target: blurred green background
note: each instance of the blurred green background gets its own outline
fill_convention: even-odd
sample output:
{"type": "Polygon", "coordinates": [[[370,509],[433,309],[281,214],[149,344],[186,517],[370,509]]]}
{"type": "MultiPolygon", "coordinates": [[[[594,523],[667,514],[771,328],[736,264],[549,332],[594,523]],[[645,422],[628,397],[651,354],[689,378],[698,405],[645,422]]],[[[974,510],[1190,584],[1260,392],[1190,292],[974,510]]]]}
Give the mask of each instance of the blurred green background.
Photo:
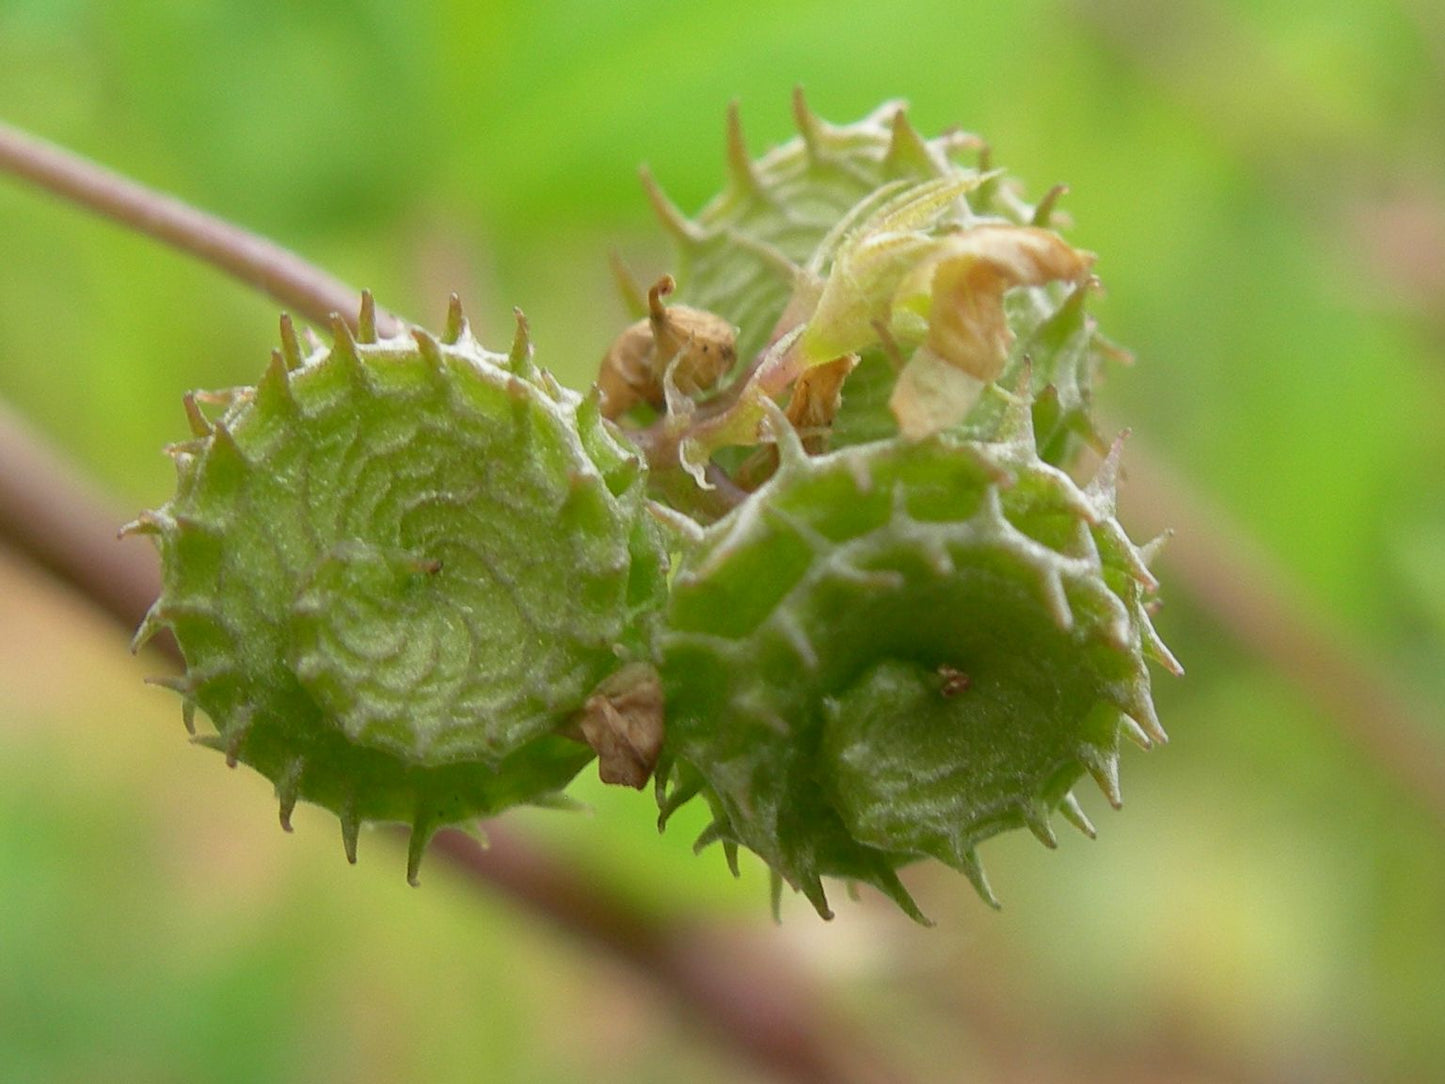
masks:
{"type": "MultiPolygon", "coordinates": [[[[606,268],[610,247],[650,275],[669,258],[635,178],[642,161],[689,212],[722,185],[724,106],[737,97],[755,153],[790,134],[789,92],[801,83],[819,114],[842,123],[902,96],[926,135],[954,123],[982,134],[1033,194],[1066,180],[1074,243],[1100,253],[1102,327],[1139,357],[1103,388],[1105,414],[1136,431],[1127,457],[1169,467],[1280,566],[1270,588],[1303,601],[1319,634],[1378,664],[1416,699],[1434,751],[1445,750],[1445,12],[1435,0],[1194,2],[592,3],[367,2],[0,0],[0,117],[278,239],[422,323],[440,324],[448,292],[460,292],[484,342],[505,345],[515,304],[531,317],[541,363],[582,384],[625,317],[606,268]]],[[[543,842],[659,914],[729,931],[815,980],[827,1002],[921,1081],[1425,1081],[1445,1079],[1445,826],[1290,677],[1246,647],[1171,579],[1166,554],[1164,631],[1190,676],[1155,680],[1170,747],[1125,755],[1124,814],[1082,794],[1101,838],[1067,835],[1053,854],[1019,832],[982,849],[1005,911],[990,913],[956,874],[920,867],[908,882],[940,928],[918,929],[871,894],[825,925],[793,900],[773,928],[759,865],[733,882],[716,852],[693,858],[687,824],[659,839],[648,799],[578,782],[595,814],[515,813],[507,827],[543,842]]],[[[673,1014],[646,983],[434,867],[412,891],[392,840],[374,835],[350,869],[330,816],[299,812],[293,837],[277,831],[269,784],[186,745],[173,696],[140,683],[159,664],[126,655],[124,635],[20,563],[0,554],[0,1081],[649,1081],[753,1079],[673,1014]]],[[[275,305],[186,259],[0,178],[0,396],[107,487],[121,519],[166,498],[173,476],[160,445],[185,434],[181,392],[255,380],[275,339],[275,305]]],[[[1124,489],[1125,522],[1157,525],[1124,489]]],[[[1405,722],[1381,708],[1380,736],[1405,722]]]]}

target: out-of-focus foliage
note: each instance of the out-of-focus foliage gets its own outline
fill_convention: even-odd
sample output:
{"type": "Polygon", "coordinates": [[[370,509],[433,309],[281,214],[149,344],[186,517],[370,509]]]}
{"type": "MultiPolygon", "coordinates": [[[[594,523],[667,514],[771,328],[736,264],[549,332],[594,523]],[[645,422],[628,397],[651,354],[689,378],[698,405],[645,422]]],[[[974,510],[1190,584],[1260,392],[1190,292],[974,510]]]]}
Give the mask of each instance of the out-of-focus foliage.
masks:
{"type": "MultiPolygon", "coordinates": [[[[724,104],[737,96],[754,151],[784,136],[795,82],[822,116],[851,121],[890,96],[907,96],[925,133],[956,122],[985,135],[1034,192],[1066,180],[1073,242],[1100,254],[1103,328],[1139,356],[1102,394],[1139,434],[1127,457],[1163,457],[1264,544],[1322,616],[1429,696],[1445,697],[1445,283],[1445,15],[1421,0],[1198,3],[799,4],[752,11],[716,4],[240,3],[118,5],[80,0],[0,0],[0,116],[282,240],[414,318],[439,325],[448,291],[459,290],[485,343],[505,349],[515,303],[531,317],[540,362],[578,386],[628,317],[613,296],[605,253],[617,246],[645,276],[665,269],[666,252],[634,177],[643,160],[687,211],[718,185],[724,104]]],[[[298,813],[294,838],[276,830],[267,786],[186,748],[172,697],[138,683],[157,664],[125,660],[124,638],[6,564],[0,590],[0,1067],[29,1080],[640,1080],[732,1078],[649,994],[499,904],[479,903],[437,872],[409,891],[383,837],[363,838],[361,867],[348,869],[327,819],[298,813]]],[[[919,871],[909,885],[941,929],[919,931],[867,894],[826,927],[801,908],[756,935],[814,972],[925,1080],[969,1078],[1432,1079],[1445,1070],[1445,840],[1396,784],[1359,756],[1279,673],[1247,655],[1176,590],[1158,622],[1191,674],[1158,690],[1173,745],[1128,766],[1125,815],[1092,805],[1100,840],[1065,839],[1053,855],[1021,836],[983,848],[1004,913],[987,912],[956,880],[919,871]]],[[[182,391],[255,380],[274,338],[274,306],[184,259],[9,183],[0,181],[0,394],[113,489],[119,521],[172,488],[160,444],[183,436],[182,391]]],[[[647,801],[591,786],[596,817],[533,813],[508,818],[663,913],[737,924],[763,921],[766,877],[755,864],[734,884],[716,856],[691,857],[685,831],[653,837],[647,801]]]]}

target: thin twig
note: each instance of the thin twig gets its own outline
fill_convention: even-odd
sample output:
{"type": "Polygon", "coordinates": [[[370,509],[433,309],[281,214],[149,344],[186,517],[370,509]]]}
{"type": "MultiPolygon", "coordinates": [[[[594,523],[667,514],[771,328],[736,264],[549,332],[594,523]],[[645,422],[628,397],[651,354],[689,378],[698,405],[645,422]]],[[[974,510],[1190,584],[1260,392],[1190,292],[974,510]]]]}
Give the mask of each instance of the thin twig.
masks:
{"type": "MultiPolygon", "coordinates": [[[[0,544],[8,545],[65,583],[77,588],[97,609],[134,628],[158,593],[159,583],[155,557],[142,547],[116,545],[118,516],[112,515],[102,494],[42,443],[4,403],[0,403],[0,544]]],[[[164,645],[173,652],[175,643],[166,635],[164,645]]]]}
{"type": "MultiPolygon", "coordinates": [[[[18,176],[57,196],[86,207],[125,226],[195,256],[259,290],[311,322],[326,325],[334,312],[355,328],[358,292],[278,244],[206,213],[164,193],[152,190],[86,159],[0,122],[0,170],[18,176]]],[[[393,335],[404,329],[402,320],[378,308],[377,329],[381,335],[393,335]]]]}

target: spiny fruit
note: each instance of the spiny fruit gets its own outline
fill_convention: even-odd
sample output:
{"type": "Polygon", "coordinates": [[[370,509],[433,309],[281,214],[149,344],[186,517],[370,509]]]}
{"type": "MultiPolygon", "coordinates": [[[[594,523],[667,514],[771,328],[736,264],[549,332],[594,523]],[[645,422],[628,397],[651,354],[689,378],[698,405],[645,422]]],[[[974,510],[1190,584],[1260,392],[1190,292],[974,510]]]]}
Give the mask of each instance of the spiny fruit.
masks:
{"type": "Polygon", "coordinates": [[[1152,549],[1134,547],[1113,517],[1113,458],[1086,490],[1036,456],[1027,395],[1017,396],[1003,442],[968,442],[943,434],[918,442],[895,439],[812,457],[775,414],[782,459],[778,473],[743,505],[707,530],[676,575],[660,654],[668,714],[668,775],[658,777],[663,818],[701,790],[715,817],[702,841],[748,846],[827,916],[823,875],[874,884],[919,918],[895,871],[905,862],[931,855],[965,872],[985,899],[994,902],[975,851],[979,842],[1007,828],[1027,827],[1052,846],[1051,812],[1056,809],[1091,833],[1069,790],[1086,771],[1118,805],[1118,744],[1121,733],[1146,746],[1165,739],[1152,707],[1145,655],[1178,670],[1152,627],[1145,605],[1157,584],[1147,568],[1152,549]]]}
{"type": "Polygon", "coordinates": [[[1110,347],[1085,313],[1095,257],[1072,248],[1049,225],[1059,189],[1032,206],[985,163],[962,165],[954,157],[982,146],[969,135],[923,140],[895,103],[851,126],[826,125],[797,98],[798,139],[750,160],[734,110],[729,117],[729,186],[689,220],[647,179],[654,204],[679,246],[679,297],[738,325],[739,371],[702,401],[671,393],[660,419],[623,417],[650,458],[658,495],[704,523],[675,575],[658,651],[668,730],[657,782],[662,818],[699,793],[714,817],[700,842],[752,849],[827,916],[823,876],[872,883],[921,918],[895,872],[902,864],[931,855],[963,871],[992,903],[976,846],[1006,828],[1026,827],[1052,846],[1055,809],[1092,833],[1070,790],[1085,772],[1118,804],[1118,737],[1164,741],[1153,707],[1146,657],[1179,671],[1148,617],[1157,584],[1148,566],[1155,546],[1136,547],[1114,517],[1118,444],[1087,488],[1061,470],[1085,443],[1104,448],[1090,415],[1091,386],[1110,347]],[[677,486],[678,462],[695,486],[677,486]]]}
{"type": "Polygon", "coordinates": [[[378,340],[369,300],[356,339],[336,320],[334,346],[303,353],[290,325],[259,386],[185,400],[195,438],[173,449],[180,478],[175,498],[131,526],[158,539],[165,586],[136,640],[170,627],[188,664],[173,686],[217,727],[204,741],[274,781],[284,825],[298,799],[336,811],[350,857],[363,820],[411,823],[411,878],[430,832],[524,802],[550,802],[596,750],[603,780],[641,787],[653,770],[663,817],[700,795],[714,816],[701,841],[752,849],[827,916],[824,876],[872,883],[921,920],[896,870],[930,855],[962,871],[992,903],[976,848],[996,832],[1023,826],[1052,846],[1054,811],[1093,833],[1070,791],[1088,773],[1117,806],[1119,737],[1162,742],[1145,660],[1179,671],[1151,624],[1154,545],[1135,546],[1116,519],[1117,442],[1088,486],[1063,471],[1085,443],[1104,450],[1090,414],[1090,390],[1110,347],[1085,312],[1095,262],[1050,228],[1057,191],[1030,205],[985,162],[956,162],[982,145],[964,134],[924,141],[895,103],[847,127],[824,124],[797,98],[798,138],[753,161],[730,114],[728,189],[689,220],[648,181],[653,201],[679,244],[678,306],[664,305],[673,277],[656,279],[643,319],[620,334],[588,397],[566,392],[534,365],[524,322],[508,356],[482,350],[454,306],[447,333],[378,340]]]}
{"type": "Polygon", "coordinates": [[[524,321],[508,356],[487,352],[473,338],[455,302],[447,334],[439,340],[423,332],[378,341],[368,298],[357,339],[336,319],[333,345],[304,354],[288,321],[282,320],[283,344],[257,387],[186,399],[195,438],[172,448],[180,479],[175,497],[131,526],[155,536],[164,564],[164,589],[136,637],[139,645],[162,626],[172,629],[186,660],[186,674],[170,683],[184,697],[187,726],[198,706],[218,730],[202,741],[274,781],[285,826],[298,799],[335,811],[352,861],[362,821],[401,821],[413,826],[408,876],[414,880],[425,841],[437,827],[473,821],[520,802],[549,802],[593,754],[569,736],[598,685],[626,663],[649,656],[652,621],[664,592],[665,555],[642,508],[643,471],[634,453],[614,439],[600,418],[597,399],[565,391],[535,365],[524,321]],[[217,402],[220,416],[206,417],[201,402],[217,402]]]}

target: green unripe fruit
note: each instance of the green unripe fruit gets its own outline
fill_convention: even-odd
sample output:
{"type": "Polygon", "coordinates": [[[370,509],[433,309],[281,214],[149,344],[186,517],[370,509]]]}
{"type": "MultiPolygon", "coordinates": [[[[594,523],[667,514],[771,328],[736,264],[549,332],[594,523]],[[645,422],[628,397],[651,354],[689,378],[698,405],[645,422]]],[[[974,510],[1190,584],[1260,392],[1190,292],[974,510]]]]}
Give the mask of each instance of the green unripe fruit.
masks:
{"type": "Polygon", "coordinates": [[[710,528],[678,569],[662,641],[672,790],[663,796],[664,815],[701,789],[716,817],[705,838],[753,849],[826,915],[824,875],[872,883],[917,915],[894,870],[918,857],[933,856],[965,872],[990,901],[976,844],[1006,828],[1026,826],[1050,841],[1049,815],[1058,808],[1080,819],[1069,790],[1082,774],[1092,774],[1117,804],[1118,738],[1125,733],[1145,743],[1164,739],[1152,706],[1145,655],[1178,669],[1154,632],[1145,606],[1156,585],[1147,568],[1148,551],[1134,547],[1113,517],[1112,460],[1089,490],[1037,458],[1027,398],[1019,397],[1007,421],[1008,440],[985,444],[941,436],[914,443],[895,439],[810,458],[775,417],[784,456],[778,473],[743,506],[710,528]]]}
{"type": "Polygon", "coordinates": [[[650,623],[665,590],[665,557],[642,503],[643,472],[634,454],[611,435],[591,399],[565,391],[533,364],[524,324],[509,356],[481,349],[456,311],[445,342],[425,334],[357,343],[338,320],[335,345],[303,357],[289,328],[260,385],[227,394],[220,416],[210,421],[187,399],[196,438],[173,449],[180,479],[174,499],[135,524],[156,536],[164,564],[164,590],[136,639],[170,627],[188,664],[175,689],[213,720],[218,734],[201,740],[273,780],[285,822],[298,799],[318,803],[339,815],[349,857],[364,821],[401,821],[414,827],[409,873],[413,880],[426,839],[439,826],[473,821],[520,802],[548,802],[593,755],[586,745],[565,736],[595,688],[621,665],[649,651],[650,623]]]}
{"type": "Polygon", "coordinates": [[[797,99],[798,138],[753,161],[731,114],[728,187],[692,220],[650,191],[678,246],[682,305],[667,306],[673,277],[657,278],[641,320],[621,332],[601,363],[601,390],[578,398],[533,366],[524,324],[508,356],[483,351],[455,309],[448,334],[376,341],[374,310],[363,306],[359,344],[337,320],[335,346],[303,355],[290,328],[260,385],[224,394],[214,421],[187,399],[195,439],[176,448],[177,496],[133,525],[158,537],[165,588],[137,637],[170,627],[188,663],[174,687],[217,726],[205,742],[275,781],[284,825],[298,799],[336,811],[350,857],[364,820],[411,823],[411,878],[430,832],[524,802],[550,802],[596,750],[602,780],[640,788],[654,771],[663,817],[700,794],[714,815],[699,844],[721,842],[731,862],[747,846],[827,916],[824,876],[872,883],[921,920],[896,871],[928,856],[960,869],[994,903],[976,849],[995,833],[1024,826],[1052,847],[1054,811],[1093,834],[1071,791],[1087,773],[1117,806],[1120,737],[1161,742],[1146,659],[1179,671],[1151,624],[1153,545],[1136,547],[1115,518],[1118,443],[1086,487],[1062,470],[1085,443],[1103,449],[1089,413],[1092,382],[1110,348],[1085,312],[1095,257],[1072,247],[1050,225],[1057,190],[1029,205],[989,167],[980,141],[963,135],[923,140],[895,103],[848,127],[824,124],[797,99]]]}

